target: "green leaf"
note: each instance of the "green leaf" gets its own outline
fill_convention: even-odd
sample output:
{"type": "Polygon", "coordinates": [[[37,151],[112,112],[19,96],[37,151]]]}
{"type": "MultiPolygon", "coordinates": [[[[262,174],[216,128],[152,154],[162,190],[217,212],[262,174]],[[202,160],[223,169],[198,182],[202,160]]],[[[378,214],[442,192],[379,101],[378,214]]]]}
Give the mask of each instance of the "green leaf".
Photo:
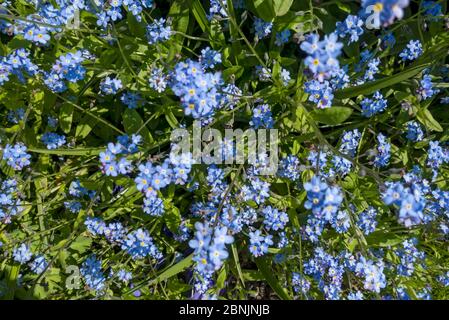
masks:
{"type": "Polygon", "coordinates": [[[318,28],[318,19],[316,16],[312,15],[308,12],[301,12],[301,15],[296,14],[295,12],[289,11],[284,15],[275,19],[275,24],[276,30],[281,31],[281,30],[290,29],[295,32],[299,32],[304,33],[312,31],[318,28]]]}
{"type": "Polygon", "coordinates": [[[30,148],[27,150],[34,153],[47,154],[51,154],[65,156],[88,156],[97,155],[105,150],[105,148],[88,148],[66,149],[53,149],[51,150],[39,148],[30,148]]]}
{"type": "Polygon", "coordinates": [[[6,265],[4,270],[5,274],[6,283],[8,290],[4,296],[2,297],[7,300],[12,300],[14,297],[15,290],[17,289],[17,280],[19,276],[20,269],[20,265],[16,264],[18,265],[11,265],[13,266],[6,265]]]}
{"type": "Polygon", "coordinates": [[[212,20],[209,31],[209,38],[211,45],[214,49],[217,49],[221,47],[225,47],[226,45],[226,41],[225,34],[221,25],[217,20],[212,20]],[[218,46],[217,48],[217,44],[218,42],[218,46]]]}
{"type": "Polygon", "coordinates": [[[127,22],[131,35],[137,36],[143,38],[145,37],[145,29],[141,23],[139,23],[134,15],[130,13],[128,13],[127,16],[127,22]]]}
{"type": "Polygon", "coordinates": [[[404,239],[394,234],[387,233],[383,231],[375,231],[365,238],[369,246],[388,247],[394,246],[402,242],[404,239]]]}
{"type": "Polygon", "coordinates": [[[85,252],[86,250],[90,248],[92,243],[92,239],[81,235],[76,238],[76,239],[70,246],[70,248],[81,253],[85,252]]]}
{"type": "Polygon", "coordinates": [[[74,229],[78,229],[80,226],[84,224],[87,214],[86,210],[82,209],[84,210],[80,210],[74,223],[73,226],[74,229]]]}
{"type": "Polygon", "coordinates": [[[123,116],[123,122],[125,130],[126,133],[130,135],[139,132],[143,139],[146,143],[151,143],[152,141],[153,140],[149,131],[144,124],[144,123],[138,112],[136,110],[127,108],[124,113],[123,116]]]}
{"type": "Polygon", "coordinates": [[[276,16],[282,16],[286,14],[289,10],[293,2],[293,0],[273,0],[273,8],[276,16]]]}
{"type": "Polygon", "coordinates": [[[246,1],[246,3],[249,9],[254,12],[257,16],[267,22],[270,22],[276,15],[273,3],[273,0],[255,0],[253,1],[246,1]]]}
{"type": "Polygon", "coordinates": [[[237,270],[238,275],[241,281],[243,286],[245,286],[245,283],[241,267],[238,254],[237,248],[234,242],[231,246],[232,253],[234,262],[237,270]]]}
{"type": "Polygon", "coordinates": [[[241,77],[244,71],[244,67],[240,66],[233,66],[223,71],[223,75],[224,79],[229,80],[230,80],[231,76],[234,76],[234,79],[237,79],[241,77]]]}
{"type": "Polygon", "coordinates": [[[394,75],[390,76],[374,81],[369,82],[358,86],[351,87],[336,91],[334,94],[335,98],[339,99],[343,99],[347,98],[356,97],[360,95],[368,95],[373,93],[381,89],[385,88],[390,87],[398,83],[400,83],[413,77],[423,70],[429,66],[429,64],[424,64],[418,66],[407,69],[394,75]]]}
{"type": "Polygon", "coordinates": [[[400,103],[401,103],[405,101],[410,101],[413,97],[410,93],[406,92],[399,91],[395,91],[394,94],[395,99],[400,103]]]}
{"type": "Polygon", "coordinates": [[[38,284],[34,287],[33,294],[33,296],[38,299],[45,299],[47,297],[47,293],[42,285],[38,284]]]}
{"type": "Polygon", "coordinates": [[[183,271],[190,266],[193,262],[192,257],[193,259],[193,254],[192,254],[187,257],[176,264],[170,267],[164,271],[153,280],[151,280],[149,285],[153,285],[160,282],[168,279],[178,274],[183,271]]]}
{"type": "Polygon", "coordinates": [[[210,25],[208,19],[207,19],[205,11],[200,1],[201,0],[194,0],[192,4],[192,12],[195,18],[203,32],[206,32],[210,27],[210,25]]]}
{"type": "Polygon", "coordinates": [[[324,124],[333,125],[337,125],[342,123],[350,117],[353,111],[350,107],[332,107],[331,108],[321,109],[315,109],[309,113],[314,120],[324,124]]]}
{"type": "MultiPolygon", "coordinates": [[[[37,207],[39,227],[42,232],[46,230],[45,223],[45,216],[44,218],[45,213],[43,204],[43,200],[45,196],[45,193],[48,187],[48,185],[47,178],[43,177],[41,178],[37,178],[34,182],[36,190],[37,207]]],[[[48,244],[48,238],[49,237],[45,236],[43,237],[43,241],[47,246],[48,244]]],[[[43,156],[39,157],[42,158],[43,156]]]]}
{"type": "Polygon", "coordinates": [[[242,273],[243,277],[248,281],[264,281],[264,278],[260,271],[256,270],[243,270],[242,273]]]}
{"type": "Polygon", "coordinates": [[[82,140],[87,137],[98,122],[99,121],[94,118],[93,118],[89,115],[85,115],[87,116],[83,117],[76,128],[75,137],[78,140],[82,140]]]}
{"type": "Polygon", "coordinates": [[[349,5],[345,4],[340,1],[337,1],[336,4],[339,9],[349,14],[351,13],[351,9],[349,5]]]}
{"type": "Polygon", "coordinates": [[[177,119],[173,113],[172,111],[167,111],[165,115],[165,117],[169,125],[174,129],[179,128],[179,123],[177,119]]]}
{"type": "Polygon", "coordinates": [[[288,215],[290,220],[291,221],[293,226],[298,230],[300,230],[301,227],[298,219],[298,215],[296,211],[292,206],[291,208],[287,210],[288,215]]]}
{"type": "Polygon", "coordinates": [[[269,266],[271,266],[271,261],[268,259],[264,257],[260,257],[255,259],[256,264],[259,270],[265,279],[271,287],[281,299],[287,300],[291,300],[291,299],[287,292],[284,288],[274,276],[273,271],[269,269],[269,266]]]}
{"type": "Polygon", "coordinates": [[[166,207],[168,207],[163,217],[166,224],[169,230],[174,233],[178,233],[178,230],[181,223],[181,215],[179,209],[175,206],[171,204],[167,204],[166,207]]]}
{"type": "MultiPolygon", "coordinates": [[[[186,33],[189,23],[189,15],[191,3],[191,0],[178,0],[174,2],[170,8],[168,15],[172,20],[172,29],[182,33],[186,33]]],[[[170,46],[170,56],[173,57],[177,53],[179,53],[182,49],[182,44],[185,38],[184,36],[178,34],[173,37],[177,40],[175,45],[170,46]]]]}
{"type": "Polygon", "coordinates": [[[223,267],[219,273],[217,279],[216,284],[216,288],[217,292],[218,292],[225,287],[225,282],[227,278],[227,276],[226,267],[223,267]]]}
{"type": "Polygon", "coordinates": [[[59,116],[59,123],[61,128],[66,134],[70,132],[72,124],[74,107],[73,105],[68,103],[63,103],[65,104],[62,104],[59,116]]]}
{"type": "Polygon", "coordinates": [[[444,130],[443,129],[439,123],[435,119],[430,111],[426,108],[420,108],[417,114],[417,119],[429,130],[438,131],[436,132],[441,132],[444,130]]]}

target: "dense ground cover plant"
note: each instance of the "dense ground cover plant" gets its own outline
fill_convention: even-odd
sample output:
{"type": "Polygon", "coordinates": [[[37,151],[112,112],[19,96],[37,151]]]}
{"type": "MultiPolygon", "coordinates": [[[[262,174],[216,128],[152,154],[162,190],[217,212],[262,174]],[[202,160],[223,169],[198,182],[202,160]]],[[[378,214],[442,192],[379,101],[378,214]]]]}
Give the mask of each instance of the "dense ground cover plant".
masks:
{"type": "MultiPolygon", "coordinates": [[[[449,23],[445,1],[371,0],[354,1],[232,0],[115,0],[37,1],[13,0],[0,3],[0,294],[1,298],[70,299],[255,299],[448,299],[449,273],[449,143],[449,60],[449,23]],[[197,123],[208,129],[276,129],[279,136],[279,165],[275,175],[260,174],[268,165],[268,156],[261,153],[254,163],[236,164],[197,163],[194,152],[176,153],[180,143],[171,139],[172,130],[183,129],[192,134],[197,123]]],[[[224,161],[236,154],[235,141],[223,139],[218,157],[224,161]]]]}

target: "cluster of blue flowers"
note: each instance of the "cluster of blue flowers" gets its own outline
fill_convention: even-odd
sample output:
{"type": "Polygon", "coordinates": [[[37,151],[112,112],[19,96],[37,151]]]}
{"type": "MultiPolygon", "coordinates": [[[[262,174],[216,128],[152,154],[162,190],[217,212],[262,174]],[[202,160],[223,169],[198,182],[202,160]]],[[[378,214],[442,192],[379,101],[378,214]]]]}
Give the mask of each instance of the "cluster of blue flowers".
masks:
{"type": "Polygon", "coordinates": [[[374,80],[374,76],[379,72],[379,67],[378,67],[381,61],[380,62],[380,58],[373,58],[368,61],[366,70],[362,81],[359,81],[359,84],[363,83],[364,81],[369,80],[371,81],[374,80]]]}
{"type": "Polygon", "coordinates": [[[221,64],[222,62],[222,58],[220,53],[214,50],[209,47],[205,47],[207,48],[201,50],[201,55],[199,61],[202,65],[204,69],[214,69],[217,64],[221,64]]]}
{"type": "Polygon", "coordinates": [[[121,97],[120,99],[122,103],[123,103],[130,109],[135,109],[140,107],[144,104],[144,100],[142,98],[138,93],[130,92],[125,92],[121,97]]]}
{"type": "Polygon", "coordinates": [[[369,25],[370,29],[375,28],[386,27],[390,25],[397,19],[402,19],[404,14],[404,10],[409,4],[409,0],[362,0],[362,7],[360,11],[360,16],[368,20],[367,22],[367,26],[369,25]]]}
{"type": "Polygon", "coordinates": [[[80,272],[83,277],[86,284],[89,288],[95,291],[101,291],[105,288],[106,284],[106,278],[102,270],[102,262],[95,257],[97,256],[91,256],[86,259],[83,263],[80,269],[80,272]]]}
{"type": "MultiPolygon", "coordinates": [[[[89,290],[93,290],[97,296],[102,296],[111,284],[111,281],[114,277],[125,285],[129,284],[133,277],[131,272],[130,272],[125,269],[121,268],[116,271],[114,271],[112,267],[107,275],[107,268],[102,266],[103,262],[94,255],[87,258],[83,263],[80,269],[81,274],[89,290]]],[[[133,286],[131,283],[131,287],[133,286]]]]}
{"type": "Polygon", "coordinates": [[[277,209],[270,207],[272,206],[267,206],[261,212],[264,218],[263,222],[266,228],[270,231],[270,230],[277,231],[284,229],[289,220],[287,213],[283,212],[281,212],[277,209]]]}
{"type": "Polygon", "coordinates": [[[109,176],[115,177],[119,174],[125,175],[131,172],[133,168],[131,162],[127,159],[126,155],[132,154],[138,152],[138,146],[141,142],[141,136],[133,134],[130,138],[128,135],[119,136],[116,143],[109,143],[107,147],[106,151],[102,152],[99,156],[103,173],[109,176]]]}
{"type": "Polygon", "coordinates": [[[95,191],[89,190],[81,185],[81,183],[78,179],[71,182],[70,184],[69,189],[69,194],[74,197],[80,198],[86,195],[88,195],[92,198],[95,194],[95,191]]]}
{"type": "Polygon", "coordinates": [[[258,65],[255,70],[255,74],[258,78],[260,82],[270,82],[272,77],[272,70],[269,68],[264,66],[258,65]]]}
{"type": "Polygon", "coordinates": [[[123,88],[123,86],[122,82],[119,78],[115,78],[105,77],[100,84],[100,90],[103,95],[113,95],[117,94],[118,91],[123,88]]]}
{"type": "Polygon", "coordinates": [[[350,159],[355,157],[361,136],[361,134],[357,129],[343,132],[341,139],[339,150],[341,156],[327,150],[326,151],[321,148],[317,151],[313,150],[309,152],[307,159],[310,164],[310,168],[318,174],[326,178],[332,178],[337,175],[344,176],[348,174],[353,166],[353,161],[350,159]]]}
{"type": "Polygon", "coordinates": [[[331,224],[338,232],[345,232],[349,227],[349,218],[346,211],[338,212],[343,201],[343,195],[340,189],[335,186],[330,186],[321,178],[317,176],[313,176],[311,180],[304,184],[304,188],[307,193],[307,197],[304,206],[306,209],[311,210],[313,215],[308,218],[304,231],[306,237],[313,242],[318,242],[318,237],[322,234],[323,230],[327,223],[331,224]]]}
{"type": "Polygon", "coordinates": [[[33,254],[29,246],[23,243],[19,246],[14,248],[12,254],[14,261],[22,265],[28,263],[31,271],[36,274],[40,274],[48,268],[48,263],[43,255],[38,255],[33,258],[33,254]]]}
{"type": "Polygon", "coordinates": [[[308,155],[307,158],[310,164],[310,167],[317,173],[315,174],[321,175],[324,177],[328,177],[332,174],[330,174],[326,171],[328,164],[328,160],[329,152],[325,151],[320,148],[317,150],[311,150],[308,155]]]}
{"type": "Polygon", "coordinates": [[[449,148],[443,148],[438,141],[430,141],[429,144],[429,148],[427,154],[427,159],[426,163],[432,170],[434,174],[434,177],[436,177],[438,173],[438,169],[442,164],[446,164],[449,163],[449,148]]]}
{"type": "MultiPolygon", "coordinates": [[[[37,2],[34,3],[37,11],[25,17],[27,19],[19,19],[14,21],[15,24],[7,23],[2,26],[1,31],[7,34],[21,35],[25,39],[37,45],[45,46],[48,45],[51,38],[52,33],[60,32],[62,28],[75,18],[76,12],[79,9],[88,9],[88,4],[84,4],[84,1],[76,1],[58,0],[55,1],[57,6],[49,2],[36,4],[37,2]]],[[[1,4],[4,6],[8,4],[8,1],[1,4]]],[[[33,5],[33,1],[29,4],[33,5]]]]}
{"type": "Polygon", "coordinates": [[[166,25],[166,21],[164,18],[160,18],[147,26],[147,30],[146,32],[147,38],[150,44],[154,44],[156,43],[165,41],[169,39],[172,33],[171,28],[170,26],[166,25]]]}
{"type": "Polygon", "coordinates": [[[261,180],[258,176],[248,176],[248,183],[242,186],[242,191],[241,189],[242,195],[244,200],[247,201],[251,200],[258,204],[264,203],[269,196],[270,187],[270,183],[266,181],[261,180]]]}
{"type": "Polygon", "coordinates": [[[420,86],[417,91],[420,96],[424,100],[428,99],[433,96],[439,93],[439,89],[435,89],[433,86],[432,79],[430,75],[429,74],[425,74],[420,82],[420,86]]]}
{"type": "Polygon", "coordinates": [[[433,21],[437,20],[437,18],[443,15],[442,11],[442,7],[441,4],[436,1],[423,1],[422,6],[423,9],[425,9],[424,15],[430,16],[430,20],[433,21]]]}
{"type": "Polygon", "coordinates": [[[143,211],[146,213],[153,216],[161,216],[164,212],[164,205],[157,192],[171,184],[185,185],[187,182],[189,174],[191,170],[193,161],[191,153],[184,153],[177,155],[173,151],[169,158],[164,160],[164,162],[160,165],[153,165],[152,161],[138,166],[139,173],[135,179],[137,189],[145,195],[143,211]]]}
{"type": "MultiPolygon", "coordinates": [[[[309,260],[304,263],[304,273],[311,276],[318,281],[318,289],[323,292],[325,299],[341,299],[341,295],[343,290],[343,276],[349,272],[363,281],[363,286],[366,290],[377,293],[386,286],[386,278],[384,272],[384,263],[380,258],[376,261],[367,259],[361,254],[358,258],[346,251],[341,252],[338,256],[333,256],[320,247],[314,248],[314,254],[309,260]]],[[[350,292],[347,299],[358,299],[362,298],[360,292],[350,292]]]]}
{"type": "Polygon", "coordinates": [[[264,255],[268,253],[269,246],[273,245],[272,235],[268,235],[264,236],[262,235],[260,230],[255,230],[257,231],[251,232],[249,234],[249,241],[250,239],[249,249],[250,253],[255,257],[259,257],[264,255]]]}
{"type": "Polygon", "coordinates": [[[133,278],[132,273],[124,269],[120,269],[117,273],[117,278],[121,281],[125,283],[128,283],[133,278]]]}
{"type": "MultiPolygon", "coordinates": [[[[196,230],[194,239],[189,241],[189,245],[194,251],[195,271],[200,282],[202,277],[205,281],[210,280],[214,271],[219,270],[222,265],[224,260],[228,257],[228,253],[226,245],[234,243],[234,238],[228,234],[228,227],[216,227],[212,226],[207,223],[195,222],[195,230],[196,230]]],[[[206,292],[203,290],[198,290],[202,293],[206,292]]]]}
{"type": "Polygon", "coordinates": [[[340,56],[343,45],[341,42],[338,42],[338,36],[335,32],[325,36],[323,40],[320,41],[320,36],[317,34],[309,34],[304,42],[301,43],[300,48],[309,55],[304,61],[306,65],[314,75],[320,76],[320,78],[330,78],[334,72],[339,69],[339,64],[338,57],[340,56]]]}
{"type": "Polygon", "coordinates": [[[253,109],[252,116],[251,120],[250,120],[249,124],[256,129],[263,128],[269,129],[273,128],[274,124],[270,107],[268,104],[260,104],[253,109]]]}
{"type": "Polygon", "coordinates": [[[13,124],[17,124],[24,119],[25,111],[23,108],[17,108],[19,109],[9,111],[7,117],[8,121],[13,124]]]}
{"type": "MultiPolygon", "coordinates": [[[[411,68],[397,62],[408,63],[433,52],[434,41],[404,39],[395,29],[370,32],[372,28],[386,27],[402,17],[410,0],[362,0],[359,13],[350,14],[326,31],[312,11],[288,24],[283,21],[303,5],[292,6],[287,16],[264,20],[256,16],[259,8],[246,8],[244,1],[210,0],[205,11],[207,20],[201,21],[202,1],[195,3],[194,19],[178,20],[175,7],[150,0],[56,0],[45,3],[30,1],[21,19],[0,18],[1,38],[13,40],[3,45],[0,61],[0,82],[5,128],[1,128],[2,155],[0,189],[0,249],[5,257],[32,276],[19,277],[18,285],[28,289],[29,279],[65,264],[65,256],[80,263],[86,288],[105,298],[122,294],[124,286],[135,291],[134,296],[157,297],[152,285],[135,288],[132,281],[151,268],[161,273],[180,261],[186,272],[170,275],[168,288],[181,286],[175,297],[214,299],[226,292],[226,297],[249,295],[245,287],[230,288],[229,249],[238,254],[242,266],[250,268],[263,257],[274,264],[274,270],[288,270],[277,276],[295,298],[360,299],[430,299],[431,286],[419,288],[417,283],[427,279],[426,267],[434,264],[433,253],[422,248],[447,241],[449,234],[449,196],[445,180],[449,158],[449,146],[437,123],[445,116],[426,106],[424,112],[418,108],[419,101],[449,103],[446,92],[447,68],[430,68],[402,82],[363,97],[350,89],[376,79],[382,74],[386,77],[411,68]],[[180,146],[163,138],[171,133],[165,124],[190,131],[190,122],[197,120],[213,129],[220,127],[282,130],[278,174],[264,175],[271,161],[265,153],[239,168],[197,162],[192,153],[179,153],[180,146]],[[55,261],[46,259],[54,256],[53,242],[72,230],[77,234],[55,261]],[[55,109],[62,101],[76,101],[78,106],[67,123],[63,111],[55,109]],[[339,109],[348,111],[348,116],[338,124],[327,123],[339,109]],[[391,106],[399,91],[408,95],[400,108],[391,106]],[[292,101],[304,105],[306,111],[317,108],[302,118],[292,101]],[[122,130],[126,133],[104,147],[101,142],[122,130]],[[38,228],[35,224],[43,211],[48,219],[38,228]],[[26,97],[7,90],[26,88],[26,97]],[[291,32],[298,27],[313,31],[307,34],[291,32]],[[125,113],[102,113],[108,106],[125,113]],[[294,57],[299,45],[305,59],[294,57]],[[81,12],[82,28],[73,25],[81,12]],[[254,35],[254,43],[248,43],[245,32],[254,35]],[[395,35],[406,47],[397,49],[395,35]],[[41,199],[26,200],[41,191],[41,199]],[[203,46],[206,34],[212,37],[208,45],[203,46]],[[38,162],[31,167],[31,151],[38,162]],[[44,251],[39,239],[49,242],[44,251]],[[225,290],[213,288],[219,282],[225,290]],[[103,262],[116,264],[108,269],[103,262]],[[418,288],[410,295],[410,285],[418,288]],[[48,150],[37,147],[42,143],[48,150]]],[[[442,19],[444,6],[433,1],[422,1],[417,29],[442,19]]],[[[229,161],[237,157],[237,143],[227,138],[219,142],[218,160],[229,161]]],[[[8,0],[0,5],[0,14],[21,13],[8,0]]],[[[449,287],[449,274],[444,269],[437,281],[449,287]]],[[[51,280],[49,285],[48,298],[57,292],[51,280]]],[[[444,24],[431,24],[431,35],[444,24]]],[[[319,14],[324,23],[336,21],[319,14]]]]}
{"type": "Polygon", "coordinates": [[[423,51],[421,42],[418,40],[410,40],[410,41],[404,49],[399,55],[399,56],[404,62],[408,60],[412,61],[416,59],[420,56],[422,55],[423,51]]]}
{"type": "Polygon", "coordinates": [[[100,218],[88,217],[85,222],[87,230],[94,236],[103,236],[112,244],[116,244],[118,245],[135,259],[135,260],[144,258],[150,256],[158,260],[162,259],[162,255],[154,244],[152,239],[146,230],[139,229],[130,233],[120,222],[114,222],[107,224],[100,218]]]}
{"type": "Polygon", "coordinates": [[[422,262],[425,258],[425,253],[417,249],[416,246],[418,242],[416,238],[412,239],[406,240],[402,243],[402,248],[398,249],[395,253],[400,258],[400,263],[397,267],[397,271],[399,275],[407,276],[408,277],[412,275],[415,270],[415,267],[418,262],[422,262]]]}
{"type": "Polygon", "coordinates": [[[281,46],[289,42],[291,35],[291,31],[288,29],[287,29],[280,32],[276,33],[276,38],[275,43],[277,46],[281,46]]]}
{"type": "Polygon", "coordinates": [[[142,259],[149,256],[157,260],[164,258],[162,254],[153,242],[153,238],[149,235],[148,231],[142,229],[138,229],[129,233],[122,242],[121,246],[122,250],[126,251],[130,254],[133,259],[142,259]]]}
{"type": "Polygon", "coordinates": [[[42,135],[41,139],[42,143],[44,143],[49,150],[54,149],[56,149],[62,146],[66,143],[66,139],[65,136],[55,133],[51,132],[47,132],[42,135]]]}
{"type": "Polygon", "coordinates": [[[255,17],[254,21],[254,25],[255,33],[258,39],[262,39],[266,37],[271,34],[273,23],[271,22],[266,22],[263,20],[259,18],[255,17]]]}
{"type": "Polygon", "coordinates": [[[379,133],[377,137],[378,144],[377,147],[377,152],[374,159],[374,166],[379,168],[387,166],[390,160],[391,154],[391,145],[388,141],[386,137],[381,133],[379,133]]]}
{"type": "Polygon", "coordinates": [[[382,260],[375,261],[367,260],[362,256],[358,262],[355,267],[355,271],[356,275],[364,278],[364,289],[374,292],[379,293],[381,289],[386,287],[386,277],[384,271],[385,265],[382,260]]]}
{"type": "Polygon", "coordinates": [[[64,202],[64,207],[72,213],[78,213],[82,208],[82,203],[79,201],[82,199],[86,196],[91,200],[94,200],[96,193],[94,190],[89,190],[81,185],[81,183],[78,179],[73,181],[72,181],[69,187],[69,195],[76,199],[72,199],[64,202]]]}
{"type": "Polygon", "coordinates": [[[82,64],[87,58],[91,58],[90,54],[86,51],[77,51],[73,53],[68,53],[59,57],[54,64],[50,72],[44,73],[44,82],[50,90],[60,93],[67,90],[67,84],[63,81],[68,81],[74,83],[84,79],[86,73],[86,69],[82,64]]]}
{"type": "Polygon", "coordinates": [[[18,187],[18,182],[14,179],[9,179],[1,181],[0,188],[0,223],[7,224],[11,223],[13,217],[22,212],[24,208],[22,206],[22,201],[18,195],[19,192],[18,187]]]}
{"type": "Polygon", "coordinates": [[[29,166],[31,162],[30,161],[31,155],[27,153],[27,147],[22,143],[17,143],[13,146],[8,144],[4,147],[3,152],[3,160],[5,160],[7,164],[15,170],[21,170],[25,167],[29,166]]]}
{"type": "Polygon", "coordinates": [[[292,282],[293,288],[296,293],[301,293],[305,295],[307,294],[310,289],[311,284],[310,281],[300,274],[296,272],[295,271],[292,275],[292,282]]]}
{"type": "Polygon", "coordinates": [[[304,273],[311,276],[319,281],[319,289],[323,292],[326,299],[339,299],[343,279],[344,269],[344,265],[340,264],[338,259],[327,253],[322,248],[318,247],[314,249],[314,254],[312,258],[304,263],[304,273]]]}
{"type": "Polygon", "coordinates": [[[330,79],[334,77],[341,77],[342,70],[339,63],[338,59],[341,54],[343,45],[341,42],[338,42],[338,35],[334,32],[324,37],[324,40],[320,41],[320,38],[318,34],[309,34],[304,42],[301,43],[300,48],[309,55],[307,57],[304,61],[305,65],[312,73],[315,79],[309,81],[305,83],[305,92],[309,94],[309,101],[316,103],[318,108],[327,108],[331,107],[333,99],[333,88],[327,79],[330,79]]]}
{"type": "Polygon", "coordinates": [[[366,210],[365,210],[359,214],[357,222],[357,225],[365,235],[368,235],[375,231],[377,226],[377,222],[376,218],[378,213],[377,214],[377,210],[373,207],[370,207],[366,210]]]}
{"type": "Polygon", "coordinates": [[[190,59],[185,62],[181,62],[176,65],[172,74],[170,86],[173,91],[181,100],[186,115],[190,115],[196,119],[209,119],[213,116],[214,112],[222,106],[222,97],[219,89],[223,84],[220,72],[214,73],[205,72],[201,64],[190,59]]]}
{"type": "Polygon", "coordinates": [[[210,6],[209,13],[207,16],[208,19],[211,20],[215,17],[213,16],[220,16],[225,18],[228,16],[227,13],[227,3],[226,1],[218,0],[210,0],[210,6]]]}
{"type": "Polygon", "coordinates": [[[65,208],[72,213],[79,213],[82,208],[82,206],[81,202],[72,200],[73,201],[65,201],[64,204],[65,208]]]}
{"type": "Polygon", "coordinates": [[[317,104],[317,108],[323,109],[324,108],[330,108],[334,97],[333,93],[333,89],[328,81],[321,82],[317,80],[312,80],[306,83],[305,82],[305,87],[304,91],[309,94],[309,101],[313,102],[317,104]]]}
{"type": "Polygon", "coordinates": [[[34,258],[34,259],[29,265],[32,272],[38,275],[39,275],[45,271],[47,269],[49,265],[47,261],[43,255],[39,255],[34,258]]]}
{"type": "Polygon", "coordinates": [[[376,114],[384,111],[387,107],[387,101],[379,91],[378,91],[374,94],[372,99],[368,98],[364,98],[361,102],[362,111],[362,115],[366,117],[371,117],[376,114]]]}
{"type": "MultiPolygon", "coordinates": [[[[342,154],[346,155],[347,157],[354,158],[361,138],[361,134],[358,129],[355,129],[351,131],[345,131],[342,136],[340,145],[339,150],[342,154]]],[[[347,158],[336,155],[332,158],[332,164],[333,162],[335,172],[340,174],[345,175],[349,173],[352,167],[352,162],[347,158]]],[[[330,176],[334,175],[334,173],[331,169],[330,176]]]]}
{"type": "Polygon", "coordinates": [[[445,273],[446,274],[441,275],[438,277],[438,281],[445,287],[449,287],[449,271],[445,273]]]}
{"type": "Polygon", "coordinates": [[[421,126],[418,122],[414,121],[411,121],[407,123],[407,131],[406,138],[411,141],[414,142],[422,141],[424,137],[424,133],[421,126]]]}
{"type": "Polygon", "coordinates": [[[30,261],[32,257],[32,253],[29,246],[23,243],[21,245],[15,248],[14,248],[12,253],[14,261],[18,262],[16,263],[24,264],[30,261]]]}
{"type": "Polygon", "coordinates": [[[386,205],[394,205],[399,208],[398,217],[399,222],[408,227],[422,223],[424,219],[424,210],[426,202],[426,199],[420,190],[412,190],[418,188],[413,184],[409,187],[405,186],[399,182],[386,182],[387,188],[383,195],[383,200],[386,205]]]}
{"type": "Polygon", "coordinates": [[[37,66],[29,59],[30,51],[23,49],[17,49],[12,52],[7,56],[1,57],[0,62],[0,86],[10,80],[10,75],[15,75],[20,82],[24,83],[25,79],[24,72],[29,76],[33,76],[37,74],[39,70],[37,66]]]}
{"type": "Polygon", "coordinates": [[[164,72],[164,70],[160,67],[155,67],[151,69],[150,77],[148,81],[151,88],[159,93],[160,93],[164,92],[167,87],[168,83],[168,77],[164,72]]]}
{"type": "Polygon", "coordinates": [[[117,21],[123,18],[123,10],[122,5],[126,11],[131,13],[139,21],[141,21],[141,14],[144,8],[152,8],[153,4],[153,0],[112,0],[110,1],[100,0],[96,2],[96,8],[89,9],[91,5],[88,0],[86,4],[83,3],[86,1],[76,1],[80,4],[79,8],[87,10],[96,14],[97,18],[97,25],[101,27],[106,28],[109,23],[117,21]]]}
{"type": "Polygon", "coordinates": [[[299,179],[301,171],[300,168],[300,163],[299,158],[293,155],[288,155],[288,156],[282,159],[281,160],[279,165],[280,167],[278,173],[279,176],[285,178],[289,179],[293,181],[297,181],[299,179]]]}
{"type": "Polygon", "coordinates": [[[76,179],[77,180],[72,181],[69,187],[69,193],[70,195],[75,197],[80,198],[86,195],[87,195],[91,198],[93,198],[95,196],[95,192],[96,191],[90,190],[82,186],[80,180],[76,179]]]}
{"type": "Polygon", "coordinates": [[[360,36],[364,33],[363,26],[363,20],[356,16],[352,15],[348,15],[344,21],[342,22],[337,22],[336,27],[336,31],[341,38],[349,37],[349,43],[356,42],[358,41],[360,36]]]}

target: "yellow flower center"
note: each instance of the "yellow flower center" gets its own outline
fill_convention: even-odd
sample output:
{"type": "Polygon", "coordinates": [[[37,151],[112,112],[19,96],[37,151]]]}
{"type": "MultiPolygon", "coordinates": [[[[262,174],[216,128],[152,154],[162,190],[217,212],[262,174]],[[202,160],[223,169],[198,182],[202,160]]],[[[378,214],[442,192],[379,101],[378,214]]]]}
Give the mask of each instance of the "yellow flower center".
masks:
{"type": "Polygon", "coordinates": [[[374,7],[374,11],[377,12],[381,12],[383,9],[383,4],[379,2],[375,4],[374,7]]]}

